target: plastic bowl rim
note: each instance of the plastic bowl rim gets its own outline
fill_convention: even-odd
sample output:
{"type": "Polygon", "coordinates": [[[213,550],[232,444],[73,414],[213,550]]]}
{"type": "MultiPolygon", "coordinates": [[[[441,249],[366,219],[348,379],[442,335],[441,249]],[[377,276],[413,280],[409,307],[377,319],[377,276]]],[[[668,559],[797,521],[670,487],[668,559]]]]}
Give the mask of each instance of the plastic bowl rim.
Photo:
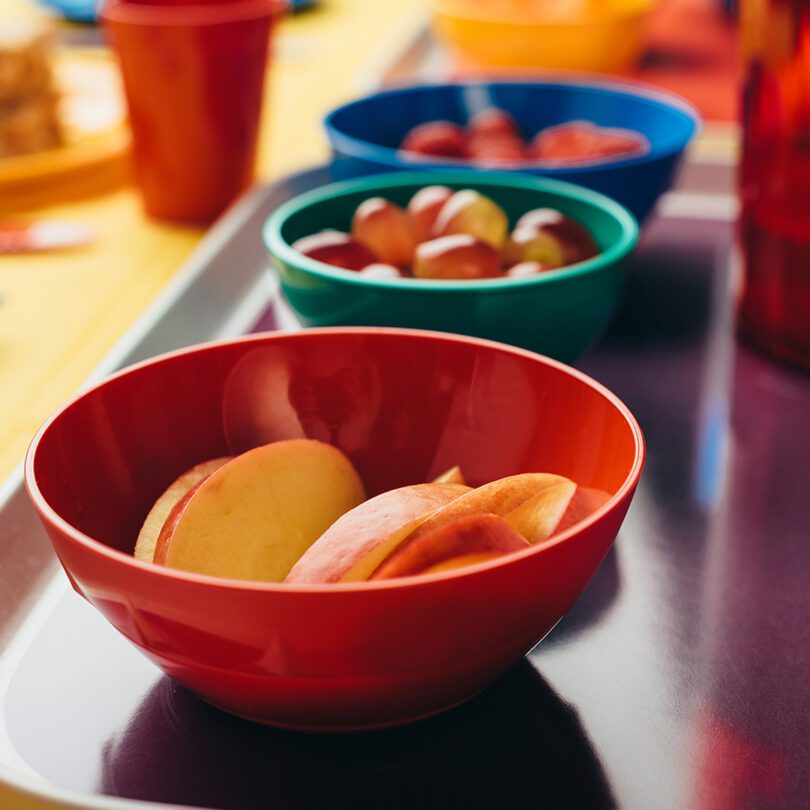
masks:
{"type": "MultiPolygon", "coordinates": [[[[551,166],[535,162],[526,162],[498,170],[510,173],[542,171],[544,176],[555,177],[608,168],[612,169],[640,165],[679,153],[701,132],[702,119],[697,109],[683,97],[649,84],[600,78],[595,74],[584,78],[572,78],[561,76],[545,81],[513,78],[508,80],[440,82],[419,84],[409,83],[363,96],[332,109],[323,119],[323,125],[332,148],[341,149],[353,158],[364,159],[402,169],[403,158],[399,154],[399,149],[390,147],[347,134],[335,125],[334,119],[345,111],[362,106],[373,99],[426,90],[453,89],[461,90],[474,87],[522,86],[537,89],[577,89],[594,90],[619,96],[631,96],[653,102],[671,111],[677,111],[690,121],[691,130],[683,142],[668,149],[662,149],[647,136],[651,148],[643,154],[616,160],[583,162],[570,166],[551,166]],[[341,148],[345,143],[352,148],[341,148]]],[[[490,171],[485,167],[477,167],[466,160],[436,158],[437,167],[454,168],[464,167],[477,172],[490,171]]],[[[418,169],[422,161],[414,158],[414,168],[418,169]]]]}
{"type": "Polygon", "coordinates": [[[477,11],[467,14],[463,14],[443,7],[440,3],[436,4],[434,16],[452,19],[464,22],[468,21],[496,25],[522,26],[528,29],[553,29],[570,28],[579,29],[587,27],[600,27],[618,22],[647,17],[651,12],[654,4],[649,0],[645,0],[636,4],[614,9],[612,13],[596,17],[547,18],[526,20],[522,18],[516,19],[503,18],[496,15],[488,15],[477,11]]]}
{"type": "Polygon", "coordinates": [[[510,291],[520,288],[555,284],[600,271],[624,259],[636,246],[639,235],[639,226],[632,214],[619,203],[604,195],[577,185],[554,179],[520,174],[493,172],[483,173],[468,169],[448,170],[431,171],[403,171],[372,175],[331,183],[301,194],[283,204],[270,214],[263,227],[263,236],[266,249],[271,256],[309,274],[351,286],[409,291],[429,291],[442,293],[510,291]],[[337,268],[305,256],[293,248],[281,235],[282,228],[290,217],[310,206],[328,199],[350,194],[368,186],[370,196],[376,193],[383,194],[385,189],[413,185],[461,184],[467,181],[476,186],[508,186],[551,193],[563,198],[583,203],[610,215],[621,229],[621,236],[604,251],[587,260],[529,277],[470,280],[437,280],[406,278],[381,279],[365,276],[358,272],[337,268]]]}
{"type": "Polygon", "coordinates": [[[210,586],[226,590],[257,593],[326,595],[330,594],[429,588],[438,583],[478,574],[515,563],[527,557],[543,553],[556,546],[572,540],[615,508],[627,497],[631,497],[641,475],[646,457],[646,446],[641,428],[629,408],[609,389],[588,375],[561,362],[528,350],[480,338],[434,331],[387,327],[325,327],[302,330],[284,330],[202,343],[158,355],[125,368],[77,394],[49,417],[37,431],[27,450],[24,467],[26,489],[40,516],[79,546],[92,553],[145,574],[191,585],[210,586]],[[135,559],[132,555],[111,547],[77,529],[54,510],[39,489],[34,470],[35,457],[40,443],[53,424],[77,403],[113,381],[153,364],[196,353],[214,351],[223,346],[254,343],[261,344],[277,340],[317,338],[337,334],[364,336],[387,335],[476,346],[516,355],[543,364],[574,378],[604,397],[622,416],[635,441],[633,461],[623,483],[605,503],[586,518],[547,542],[494,559],[451,571],[370,582],[314,584],[290,584],[253,581],[199,574],[161,566],[135,559]]]}
{"type": "Polygon", "coordinates": [[[99,8],[98,17],[101,22],[147,27],[199,27],[234,23],[267,18],[274,22],[291,11],[291,3],[287,0],[232,0],[226,3],[211,3],[199,2],[186,5],[166,5],[154,0],[144,3],[135,3],[124,0],[103,0],[99,8]]]}

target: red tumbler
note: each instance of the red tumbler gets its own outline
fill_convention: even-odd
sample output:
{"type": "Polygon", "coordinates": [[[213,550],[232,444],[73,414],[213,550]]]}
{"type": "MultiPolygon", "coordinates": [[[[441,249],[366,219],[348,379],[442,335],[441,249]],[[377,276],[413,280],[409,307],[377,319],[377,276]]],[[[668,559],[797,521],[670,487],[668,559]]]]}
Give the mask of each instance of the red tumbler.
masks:
{"type": "Polygon", "coordinates": [[[280,0],[234,0],[180,4],[107,0],[100,15],[121,63],[133,137],[135,173],[147,213],[156,218],[180,222],[205,224],[213,220],[253,182],[257,142],[270,39],[275,23],[287,6],[280,0]]]}
{"type": "Polygon", "coordinates": [[[744,339],[778,358],[810,370],[810,0],[744,0],[741,7],[742,35],[748,70],[743,109],[744,136],[740,178],[741,207],[740,228],[744,280],[738,315],[738,330],[744,339]]]}

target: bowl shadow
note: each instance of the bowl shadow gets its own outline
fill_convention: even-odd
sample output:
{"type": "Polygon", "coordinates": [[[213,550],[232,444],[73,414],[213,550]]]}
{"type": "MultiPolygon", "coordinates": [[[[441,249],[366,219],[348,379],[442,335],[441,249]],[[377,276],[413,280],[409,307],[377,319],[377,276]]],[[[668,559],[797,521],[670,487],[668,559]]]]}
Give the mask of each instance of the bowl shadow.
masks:
{"type": "Polygon", "coordinates": [[[612,808],[616,806],[602,768],[573,707],[563,702],[527,660],[523,660],[487,690],[463,705],[436,718],[385,731],[350,735],[313,735],[282,731],[244,721],[215,709],[164,677],[147,695],[126,729],[105,743],[101,790],[108,795],[158,802],[170,802],[230,810],[255,810],[260,807],[287,808],[489,808],[514,806],[612,808]]]}

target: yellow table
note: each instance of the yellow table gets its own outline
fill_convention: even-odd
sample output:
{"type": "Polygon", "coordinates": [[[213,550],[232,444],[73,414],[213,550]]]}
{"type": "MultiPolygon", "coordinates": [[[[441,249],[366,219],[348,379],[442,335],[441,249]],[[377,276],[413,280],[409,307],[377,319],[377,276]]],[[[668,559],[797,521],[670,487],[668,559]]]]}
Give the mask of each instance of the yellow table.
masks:
{"type": "MultiPolygon", "coordinates": [[[[166,284],[203,235],[201,231],[157,224],[143,218],[136,193],[129,188],[99,198],[25,212],[25,216],[90,222],[98,231],[100,240],[89,249],[38,256],[0,257],[0,482],[20,463],[27,445],[42,420],[76,391],[111,347],[166,284]]],[[[412,34],[424,14],[426,0],[322,0],[320,6],[283,22],[269,82],[259,160],[260,176],[265,180],[325,159],[327,152],[320,125],[322,114],[334,105],[362,92],[383,60],[412,34]]],[[[36,14],[26,0],[4,0],[0,23],[10,15],[36,14]]]]}

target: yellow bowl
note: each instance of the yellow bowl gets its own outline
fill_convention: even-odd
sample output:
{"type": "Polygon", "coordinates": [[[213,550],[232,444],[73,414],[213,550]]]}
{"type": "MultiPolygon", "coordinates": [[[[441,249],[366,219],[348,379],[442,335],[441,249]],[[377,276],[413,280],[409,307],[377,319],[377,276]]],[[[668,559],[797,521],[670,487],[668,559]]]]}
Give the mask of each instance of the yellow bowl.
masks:
{"type": "Polygon", "coordinates": [[[462,66],[525,69],[576,70],[594,72],[621,72],[632,68],[638,61],[643,45],[644,28],[653,0],[437,0],[434,17],[434,33],[445,43],[462,66]]]}

